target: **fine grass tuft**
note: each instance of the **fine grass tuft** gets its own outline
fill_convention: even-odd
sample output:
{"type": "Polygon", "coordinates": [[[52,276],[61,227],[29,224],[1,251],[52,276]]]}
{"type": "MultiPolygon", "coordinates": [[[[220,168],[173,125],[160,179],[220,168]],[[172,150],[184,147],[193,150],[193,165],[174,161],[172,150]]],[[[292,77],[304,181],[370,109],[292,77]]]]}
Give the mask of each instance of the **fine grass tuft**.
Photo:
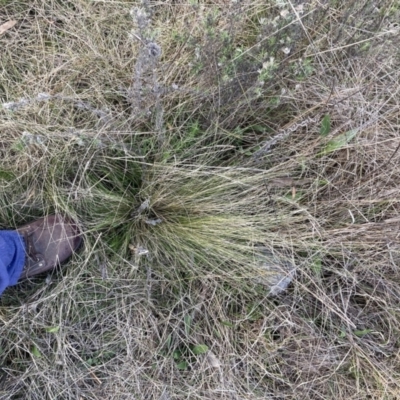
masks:
{"type": "Polygon", "coordinates": [[[63,268],[7,289],[0,299],[0,399],[6,399],[332,399],[395,399],[398,395],[399,312],[399,166],[398,135],[400,105],[399,8],[395,0],[372,2],[364,0],[308,2],[276,1],[125,2],[51,1],[18,2],[0,0],[0,24],[14,19],[18,23],[0,34],[0,229],[10,229],[56,211],[74,218],[83,232],[84,246],[63,268]]]}

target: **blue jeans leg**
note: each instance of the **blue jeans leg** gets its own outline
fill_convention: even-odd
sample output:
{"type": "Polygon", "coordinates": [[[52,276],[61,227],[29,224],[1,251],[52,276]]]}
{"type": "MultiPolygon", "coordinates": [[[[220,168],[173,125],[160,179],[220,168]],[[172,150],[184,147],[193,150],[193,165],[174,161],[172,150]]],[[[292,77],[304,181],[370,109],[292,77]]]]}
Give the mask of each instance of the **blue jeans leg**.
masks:
{"type": "Polygon", "coordinates": [[[21,235],[14,231],[0,230],[0,296],[7,287],[17,284],[25,263],[25,244],[21,235]]]}

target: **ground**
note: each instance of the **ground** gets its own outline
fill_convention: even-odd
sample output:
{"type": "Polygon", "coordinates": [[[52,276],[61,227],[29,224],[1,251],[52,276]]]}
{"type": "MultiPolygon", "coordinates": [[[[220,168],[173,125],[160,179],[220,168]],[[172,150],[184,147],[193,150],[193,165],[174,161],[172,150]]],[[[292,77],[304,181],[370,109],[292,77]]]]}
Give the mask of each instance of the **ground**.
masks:
{"type": "Polygon", "coordinates": [[[399,2],[358,0],[174,1],[0,0],[0,229],[11,229],[54,211],[75,219],[83,232],[84,246],[66,265],[52,273],[7,289],[0,299],[0,399],[395,399],[399,398],[400,230],[399,140],[400,90],[400,9],[399,2]],[[276,276],[286,283],[276,289],[276,276]]]}

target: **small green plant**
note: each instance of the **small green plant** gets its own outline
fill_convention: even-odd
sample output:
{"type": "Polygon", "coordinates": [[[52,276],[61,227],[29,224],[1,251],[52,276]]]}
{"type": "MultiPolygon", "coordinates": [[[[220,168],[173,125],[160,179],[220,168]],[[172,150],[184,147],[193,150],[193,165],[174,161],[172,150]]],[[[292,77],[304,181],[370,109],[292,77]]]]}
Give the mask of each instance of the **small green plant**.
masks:
{"type": "Polygon", "coordinates": [[[327,155],[333,152],[341,149],[348,145],[355,136],[359,133],[359,129],[355,129],[345,132],[330,140],[326,143],[323,149],[318,155],[319,156],[327,155]]]}
{"type": "Polygon", "coordinates": [[[324,116],[321,122],[320,135],[323,137],[327,136],[330,133],[331,129],[331,120],[329,114],[328,114],[324,116]]]}
{"type": "Polygon", "coordinates": [[[203,344],[192,344],[188,346],[183,345],[174,350],[172,354],[174,360],[176,365],[177,369],[182,370],[186,370],[191,367],[191,365],[195,363],[198,357],[202,355],[207,353],[209,349],[207,345],[203,344]]]}

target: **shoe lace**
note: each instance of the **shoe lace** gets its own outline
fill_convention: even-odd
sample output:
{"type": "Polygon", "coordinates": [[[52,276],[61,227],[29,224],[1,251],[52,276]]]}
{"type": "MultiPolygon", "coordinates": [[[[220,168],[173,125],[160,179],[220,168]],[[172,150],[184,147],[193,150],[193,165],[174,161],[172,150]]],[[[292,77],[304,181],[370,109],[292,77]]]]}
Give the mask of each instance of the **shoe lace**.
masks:
{"type": "Polygon", "coordinates": [[[26,247],[26,251],[28,258],[29,256],[31,266],[36,266],[36,264],[40,264],[40,262],[43,262],[44,258],[42,254],[38,252],[37,251],[34,245],[33,238],[33,233],[24,232],[24,236],[26,247]]]}

